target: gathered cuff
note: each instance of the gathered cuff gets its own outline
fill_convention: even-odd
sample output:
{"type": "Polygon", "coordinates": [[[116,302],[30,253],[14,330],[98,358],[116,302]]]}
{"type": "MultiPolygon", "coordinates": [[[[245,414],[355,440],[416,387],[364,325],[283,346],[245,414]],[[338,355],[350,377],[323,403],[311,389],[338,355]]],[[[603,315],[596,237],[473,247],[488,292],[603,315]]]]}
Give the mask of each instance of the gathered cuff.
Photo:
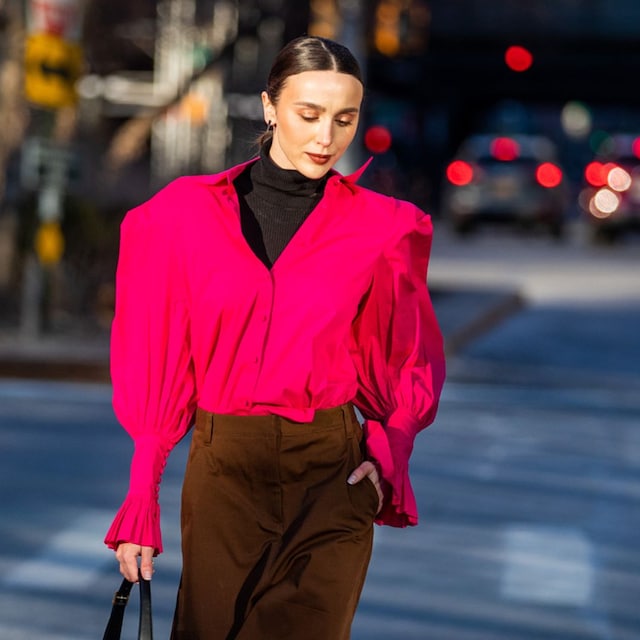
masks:
{"type": "Polygon", "coordinates": [[[415,526],[418,522],[417,506],[414,494],[408,474],[408,462],[414,442],[397,429],[385,429],[380,422],[372,420],[366,420],[363,426],[366,442],[367,456],[377,462],[385,485],[385,498],[383,507],[376,517],[375,522],[380,525],[387,525],[397,527],[415,526]]]}
{"type": "Polygon", "coordinates": [[[157,500],[146,498],[140,495],[133,495],[129,494],[120,508],[113,522],[106,535],[104,542],[110,548],[115,550],[120,542],[127,542],[147,546],[154,547],[156,555],[163,552],[160,524],[160,508],[157,500]]]}
{"type": "Polygon", "coordinates": [[[157,496],[162,475],[166,466],[170,448],[163,440],[153,434],[135,437],[135,448],[130,469],[130,493],[145,495],[150,492],[157,496]]]}
{"type": "Polygon", "coordinates": [[[170,449],[164,441],[155,435],[143,435],[135,438],[135,447],[130,469],[130,478],[129,491],[112,524],[105,538],[105,544],[115,550],[120,542],[125,542],[154,547],[156,555],[162,552],[159,498],[160,481],[166,464],[170,449]]]}
{"type": "Polygon", "coordinates": [[[409,410],[402,408],[398,408],[386,419],[385,424],[388,430],[393,430],[393,434],[390,434],[391,438],[401,446],[407,446],[410,454],[413,447],[413,443],[415,436],[421,429],[421,423],[415,415],[409,410]]]}

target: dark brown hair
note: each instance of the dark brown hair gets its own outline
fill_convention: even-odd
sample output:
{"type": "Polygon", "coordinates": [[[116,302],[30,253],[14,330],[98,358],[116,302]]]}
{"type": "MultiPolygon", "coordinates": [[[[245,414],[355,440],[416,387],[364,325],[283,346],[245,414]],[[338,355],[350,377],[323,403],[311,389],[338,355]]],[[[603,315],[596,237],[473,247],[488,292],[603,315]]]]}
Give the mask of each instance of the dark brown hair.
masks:
{"type": "MultiPolygon", "coordinates": [[[[302,36],[288,42],[278,54],[271,68],[267,81],[266,91],[272,104],[276,105],[288,77],[307,71],[334,71],[351,75],[363,84],[362,72],[356,59],[348,48],[335,41],[316,36],[302,36]]],[[[258,144],[261,146],[271,139],[272,133],[270,128],[258,138],[258,144]]]]}

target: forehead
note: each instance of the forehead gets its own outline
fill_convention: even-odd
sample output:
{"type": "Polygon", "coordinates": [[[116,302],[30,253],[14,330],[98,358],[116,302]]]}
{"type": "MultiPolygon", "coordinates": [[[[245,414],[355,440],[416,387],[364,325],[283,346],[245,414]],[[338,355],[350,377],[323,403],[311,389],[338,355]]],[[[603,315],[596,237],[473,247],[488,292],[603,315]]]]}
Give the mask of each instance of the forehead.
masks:
{"type": "Polygon", "coordinates": [[[317,104],[338,103],[342,106],[358,107],[363,97],[363,88],[361,82],[356,78],[349,74],[329,70],[327,71],[307,71],[289,76],[284,84],[279,100],[312,102],[317,104]]]}

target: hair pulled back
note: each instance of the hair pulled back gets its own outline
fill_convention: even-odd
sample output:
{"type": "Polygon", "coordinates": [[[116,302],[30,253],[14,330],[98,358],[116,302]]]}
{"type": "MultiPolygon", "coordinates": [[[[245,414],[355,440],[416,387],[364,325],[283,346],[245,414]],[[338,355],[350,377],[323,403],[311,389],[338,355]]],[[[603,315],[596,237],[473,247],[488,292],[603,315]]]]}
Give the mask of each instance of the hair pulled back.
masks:
{"type": "MultiPolygon", "coordinates": [[[[288,42],[280,51],[273,62],[267,81],[266,92],[272,104],[276,106],[287,79],[291,76],[308,71],[334,71],[351,75],[363,84],[362,72],[356,59],[348,48],[332,40],[316,36],[302,36],[288,42]]],[[[264,145],[273,136],[270,128],[257,140],[260,146],[264,145]]]]}

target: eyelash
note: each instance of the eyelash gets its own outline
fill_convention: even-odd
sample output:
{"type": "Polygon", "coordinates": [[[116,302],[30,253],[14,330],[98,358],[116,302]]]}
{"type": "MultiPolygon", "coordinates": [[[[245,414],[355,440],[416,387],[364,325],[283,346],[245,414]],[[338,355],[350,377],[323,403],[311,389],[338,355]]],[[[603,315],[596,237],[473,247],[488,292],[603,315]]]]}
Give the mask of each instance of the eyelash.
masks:
{"type": "MultiPolygon", "coordinates": [[[[341,127],[346,127],[350,126],[354,123],[351,121],[335,120],[336,124],[341,127]]],[[[301,116],[302,119],[306,122],[313,122],[317,120],[318,118],[314,116],[301,116]]]]}

